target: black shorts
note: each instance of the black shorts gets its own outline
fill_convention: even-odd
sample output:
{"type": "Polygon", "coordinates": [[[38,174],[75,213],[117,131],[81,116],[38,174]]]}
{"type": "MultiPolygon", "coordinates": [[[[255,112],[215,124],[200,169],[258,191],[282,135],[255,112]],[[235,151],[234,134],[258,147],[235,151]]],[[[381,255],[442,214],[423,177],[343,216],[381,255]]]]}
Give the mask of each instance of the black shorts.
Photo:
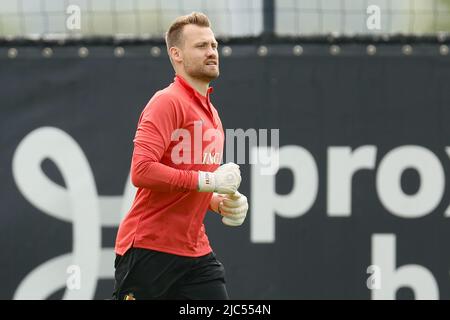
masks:
{"type": "Polygon", "coordinates": [[[176,300],[180,299],[211,300],[227,300],[228,296],[225,284],[225,271],[223,265],[216,258],[214,252],[200,257],[185,257],[142,248],[130,248],[123,256],[117,255],[115,262],[115,286],[113,295],[114,299],[122,300],[133,299],[169,299],[176,300]]]}

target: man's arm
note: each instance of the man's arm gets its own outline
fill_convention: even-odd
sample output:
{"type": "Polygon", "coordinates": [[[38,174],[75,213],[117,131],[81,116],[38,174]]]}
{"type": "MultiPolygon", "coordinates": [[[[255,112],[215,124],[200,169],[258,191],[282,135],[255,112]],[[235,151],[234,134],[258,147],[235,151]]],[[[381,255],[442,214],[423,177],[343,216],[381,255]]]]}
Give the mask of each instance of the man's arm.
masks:
{"type": "Polygon", "coordinates": [[[133,185],[137,187],[150,189],[164,192],[181,191],[196,190],[198,182],[198,174],[196,171],[175,169],[153,160],[148,157],[140,155],[133,155],[131,177],[133,185]]]}
{"type": "Polygon", "coordinates": [[[196,190],[198,185],[198,172],[191,170],[179,170],[160,163],[163,156],[170,144],[172,133],[181,126],[181,115],[177,114],[175,104],[171,98],[166,96],[161,95],[152,99],[144,110],[140,118],[134,141],[134,148],[131,169],[131,175],[132,183],[137,187],[150,189],[164,192],[196,190]]]}
{"type": "Polygon", "coordinates": [[[200,192],[218,192],[226,194],[234,194],[239,186],[241,181],[239,166],[233,163],[228,163],[221,166],[214,172],[208,172],[188,170],[179,170],[163,164],[160,162],[164,154],[170,145],[173,132],[182,127],[182,114],[178,113],[174,102],[170,97],[164,96],[157,96],[151,100],[149,104],[144,110],[140,118],[134,142],[134,148],[131,169],[131,178],[134,186],[163,192],[184,191],[189,191],[196,190],[200,192]]]}

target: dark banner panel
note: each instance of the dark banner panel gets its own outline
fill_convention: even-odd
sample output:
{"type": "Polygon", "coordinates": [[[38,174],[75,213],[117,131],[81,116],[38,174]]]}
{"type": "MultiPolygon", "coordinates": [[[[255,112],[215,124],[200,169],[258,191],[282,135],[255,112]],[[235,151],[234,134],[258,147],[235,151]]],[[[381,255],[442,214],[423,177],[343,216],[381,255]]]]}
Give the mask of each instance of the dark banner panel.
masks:
{"type": "MultiPolygon", "coordinates": [[[[309,44],[301,52],[286,45],[270,45],[266,53],[251,46],[234,46],[221,59],[221,77],[213,83],[212,100],[220,114],[227,137],[226,161],[240,162],[243,180],[239,190],[249,198],[250,208],[244,225],[237,228],[225,226],[217,214],[210,212],[205,221],[207,232],[216,255],[225,265],[230,296],[239,299],[450,299],[450,221],[449,180],[450,154],[450,59],[431,45],[423,45],[408,55],[402,54],[401,48],[387,45],[375,55],[367,55],[363,45],[347,45],[331,55],[328,46],[309,44]],[[271,145],[279,144],[274,150],[275,167],[267,168],[257,156],[265,151],[265,138],[271,145]],[[245,135],[245,151],[231,152],[242,137],[239,132],[245,135]]],[[[118,224],[129,208],[135,190],[128,179],[135,129],[141,111],[155,91],[169,85],[174,75],[167,57],[154,48],[144,46],[126,47],[122,53],[111,47],[90,47],[88,55],[79,56],[78,47],[54,47],[51,55],[42,56],[40,47],[19,47],[17,56],[8,59],[8,48],[0,48],[0,195],[1,207],[0,240],[3,250],[0,259],[0,299],[106,299],[111,297],[113,282],[114,242],[118,224]]]]}

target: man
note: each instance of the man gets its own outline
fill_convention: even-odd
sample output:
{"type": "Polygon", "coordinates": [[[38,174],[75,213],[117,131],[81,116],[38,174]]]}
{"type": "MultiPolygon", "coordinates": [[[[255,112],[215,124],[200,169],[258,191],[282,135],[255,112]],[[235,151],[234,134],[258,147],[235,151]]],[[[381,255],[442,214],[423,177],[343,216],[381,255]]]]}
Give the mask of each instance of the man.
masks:
{"type": "Polygon", "coordinates": [[[208,208],[221,214],[223,223],[232,226],[239,226],[244,222],[248,208],[247,198],[237,191],[241,181],[239,166],[233,163],[221,165],[224,140],[223,128],[217,112],[210,100],[211,89],[208,84],[219,76],[218,45],[206,16],[199,12],[177,18],[166,34],[167,50],[176,75],[173,83],[154,95],[141,114],[135,136],[131,170],[132,183],[138,188],[132,207],[120,225],[116,241],[115,282],[114,298],[121,299],[228,299],[223,265],[217,260],[206,235],[203,221],[208,208]]]}

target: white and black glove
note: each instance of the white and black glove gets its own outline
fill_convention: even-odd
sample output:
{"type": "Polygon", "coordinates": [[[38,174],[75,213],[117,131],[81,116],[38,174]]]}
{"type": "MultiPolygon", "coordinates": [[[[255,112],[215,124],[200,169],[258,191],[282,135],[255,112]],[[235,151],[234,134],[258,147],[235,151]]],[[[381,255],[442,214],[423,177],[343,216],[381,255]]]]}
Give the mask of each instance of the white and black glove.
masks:
{"type": "Polygon", "coordinates": [[[210,207],[216,212],[223,216],[222,221],[225,224],[229,226],[240,226],[244,221],[246,217],[248,209],[248,204],[247,197],[243,195],[237,191],[232,195],[228,194],[226,195],[214,194],[210,204],[210,207]]]}
{"type": "Polygon", "coordinates": [[[198,192],[215,192],[223,194],[234,194],[237,190],[241,182],[241,176],[239,166],[234,163],[230,162],[220,166],[215,172],[210,172],[198,171],[198,192]]]}

